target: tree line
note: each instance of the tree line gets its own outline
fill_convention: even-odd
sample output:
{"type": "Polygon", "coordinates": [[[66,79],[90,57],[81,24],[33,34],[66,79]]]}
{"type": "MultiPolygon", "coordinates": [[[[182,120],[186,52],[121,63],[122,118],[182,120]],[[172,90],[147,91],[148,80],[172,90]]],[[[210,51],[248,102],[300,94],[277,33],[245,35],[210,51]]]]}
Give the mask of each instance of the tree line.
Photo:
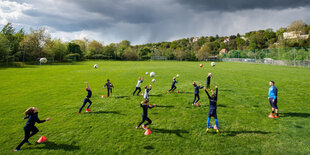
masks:
{"type": "MultiPolygon", "coordinates": [[[[40,57],[45,57],[54,62],[63,62],[75,60],[79,61],[87,59],[103,59],[126,60],[148,60],[152,56],[165,56],[170,60],[186,60],[191,61],[200,60],[204,60],[213,56],[222,57],[235,57],[236,53],[235,50],[244,51],[250,51],[264,49],[270,49],[294,47],[310,47],[310,38],[302,38],[298,37],[288,39],[283,37],[284,32],[296,32],[293,34],[304,35],[308,35],[310,31],[310,26],[300,20],[298,20],[291,23],[288,27],[280,28],[274,32],[272,29],[261,30],[248,32],[243,35],[238,34],[229,36],[206,36],[185,38],[169,42],[148,43],[141,45],[131,45],[129,40],[124,40],[119,43],[113,43],[106,45],[102,42],[94,40],[91,41],[86,38],[79,40],[73,40],[69,42],[64,42],[60,39],[53,39],[49,33],[44,28],[32,29],[27,33],[22,29],[16,30],[11,23],[9,23],[3,27],[0,33],[0,62],[10,61],[9,62],[15,61],[36,62],[40,57]],[[218,53],[223,49],[233,52],[220,54],[218,53]]],[[[249,53],[245,53],[242,55],[250,55],[249,53]]]]}

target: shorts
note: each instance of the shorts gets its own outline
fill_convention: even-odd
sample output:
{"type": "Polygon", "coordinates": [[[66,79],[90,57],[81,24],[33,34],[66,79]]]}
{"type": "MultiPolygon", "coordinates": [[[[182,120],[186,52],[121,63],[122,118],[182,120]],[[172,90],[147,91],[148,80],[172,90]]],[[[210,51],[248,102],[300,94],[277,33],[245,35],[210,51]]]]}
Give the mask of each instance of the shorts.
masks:
{"type": "Polygon", "coordinates": [[[269,98],[269,101],[272,108],[277,109],[278,109],[277,104],[277,97],[274,101],[273,103],[273,98],[269,98]]]}
{"type": "Polygon", "coordinates": [[[217,114],[216,109],[210,109],[208,115],[208,117],[215,117],[213,118],[217,119],[217,114]]]}

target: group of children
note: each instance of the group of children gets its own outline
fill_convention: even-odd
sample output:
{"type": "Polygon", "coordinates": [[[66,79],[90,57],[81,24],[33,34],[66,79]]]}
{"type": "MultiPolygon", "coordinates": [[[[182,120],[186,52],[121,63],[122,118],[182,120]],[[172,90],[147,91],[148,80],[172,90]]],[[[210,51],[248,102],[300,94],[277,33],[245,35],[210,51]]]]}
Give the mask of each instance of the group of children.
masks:
{"type": "MultiPolygon", "coordinates": [[[[217,106],[218,90],[218,86],[215,86],[216,90],[210,90],[211,79],[212,75],[210,72],[207,77],[206,86],[199,85],[195,82],[193,82],[194,90],[194,100],[192,104],[193,105],[199,106],[199,102],[200,98],[199,93],[199,89],[204,88],[209,100],[209,110],[206,128],[206,132],[208,132],[210,128],[216,129],[219,134],[219,126],[217,118],[217,106]],[[210,126],[211,117],[214,117],[215,121],[215,126],[210,126]],[[211,95],[207,92],[210,91],[211,95]]],[[[39,131],[35,126],[35,123],[42,123],[51,119],[49,118],[41,121],[38,117],[38,108],[32,107],[27,109],[24,113],[26,115],[23,119],[29,119],[24,127],[25,137],[16,148],[14,151],[19,151],[21,147],[24,143],[29,143],[28,139],[34,135],[39,131]]],[[[153,122],[148,116],[148,110],[156,106],[156,104],[152,105],[149,104],[149,93],[152,88],[151,84],[150,86],[145,85],[145,92],[143,95],[144,100],[141,102],[140,106],[143,110],[142,116],[142,120],[135,129],[139,129],[142,124],[142,129],[149,130],[145,127],[153,122]],[[148,123],[143,124],[146,120],[148,123]]],[[[279,117],[278,109],[277,104],[277,94],[278,90],[274,85],[274,81],[270,81],[269,84],[271,87],[269,88],[268,99],[272,108],[272,113],[268,116],[271,118],[279,117]],[[276,115],[274,117],[274,111],[276,111],[276,115]]],[[[86,81],[86,87],[87,95],[84,99],[83,105],[80,108],[78,114],[80,114],[85,105],[88,103],[90,104],[87,107],[86,112],[91,112],[90,107],[92,103],[90,99],[92,95],[91,89],[88,83],[86,81]]],[[[138,89],[137,96],[141,91],[141,83],[143,82],[144,78],[139,77],[137,83],[136,88],[133,93],[133,97],[138,89]]],[[[107,89],[108,96],[112,94],[112,90],[113,86],[107,78],[107,83],[103,86],[108,88],[107,89]]],[[[178,87],[175,86],[178,82],[174,76],[171,88],[168,92],[173,91],[178,87]]]]}

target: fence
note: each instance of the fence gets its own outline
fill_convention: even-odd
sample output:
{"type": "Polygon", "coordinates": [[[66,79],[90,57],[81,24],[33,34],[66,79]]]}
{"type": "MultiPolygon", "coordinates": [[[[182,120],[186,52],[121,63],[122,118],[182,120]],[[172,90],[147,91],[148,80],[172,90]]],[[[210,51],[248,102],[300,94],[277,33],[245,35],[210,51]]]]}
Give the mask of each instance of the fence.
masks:
{"type": "Polygon", "coordinates": [[[248,50],[234,50],[230,51],[227,53],[222,55],[222,61],[235,61],[239,62],[256,63],[270,64],[279,65],[295,66],[306,67],[310,67],[310,47],[300,47],[296,48],[286,48],[270,49],[248,50]]]}

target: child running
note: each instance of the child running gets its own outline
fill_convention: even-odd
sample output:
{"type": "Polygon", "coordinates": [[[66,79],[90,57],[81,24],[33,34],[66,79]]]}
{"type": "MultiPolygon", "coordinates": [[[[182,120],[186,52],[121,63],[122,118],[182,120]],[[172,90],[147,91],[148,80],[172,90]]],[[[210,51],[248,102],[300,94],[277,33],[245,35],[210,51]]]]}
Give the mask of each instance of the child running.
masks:
{"type": "Polygon", "coordinates": [[[150,100],[149,99],[149,92],[152,88],[152,87],[150,84],[148,88],[147,84],[145,87],[144,99],[150,100]]]}
{"type": "Polygon", "coordinates": [[[205,89],[206,94],[208,95],[209,101],[209,110],[207,124],[206,128],[207,126],[206,132],[208,132],[210,127],[210,121],[212,116],[213,118],[214,116],[215,120],[216,127],[213,128],[217,130],[217,133],[219,133],[219,126],[217,118],[217,111],[216,113],[217,105],[218,90],[218,86],[216,86],[216,93],[212,92],[214,91],[212,90],[211,89],[212,95],[210,96],[206,88],[205,89]]]}
{"type": "Polygon", "coordinates": [[[79,115],[86,104],[88,101],[89,103],[89,105],[87,107],[86,112],[90,112],[92,111],[88,108],[91,106],[92,102],[90,99],[92,95],[92,92],[89,86],[88,82],[85,82],[87,86],[86,90],[88,93],[84,100],[83,104],[80,109],[78,113],[79,115]]]}
{"type": "Polygon", "coordinates": [[[207,86],[208,91],[210,88],[211,79],[212,73],[208,73],[206,84],[207,86]]]}
{"type": "Polygon", "coordinates": [[[136,91],[138,90],[137,96],[139,96],[139,94],[141,91],[141,90],[140,86],[144,79],[144,77],[140,78],[142,77],[139,77],[138,80],[135,91],[133,92],[133,96],[134,96],[136,91]]]}
{"type": "Polygon", "coordinates": [[[201,87],[201,83],[198,87],[196,83],[197,82],[193,82],[193,84],[195,92],[195,96],[194,100],[192,104],[194,106],[195,105],[199,106],[198,100],[199,101],[200,100],[199,93],[199,89],[202,89],[204,87],[201,87]],[[196,99],[197,97],[197,101],[196,99]]]}
{"type": "Polygon", "coordinates": [[[112,88],[113,86],[109,80],[110,79],[107,79],[107,83],[103,86],[106,87],[107,85],[107,90],[108,94],[107,94],[109,98],[109,95],[112,95],[112,88]],[[110,92],[111,90],[111,94],[110,92]]]}
{"type": "Polygon", "coordinates": [[[140,106],[143,108],[142,119],[142,120],[136,128],[137,129],[139,129],[141,125],[144,121],[149,121],[143,125],[142,124],[143,129],[147,130],[146,126],[152,123],[151,119],[150,119],[147,117],[148,113],[148,108],[150,108],[150,109],[156,106],[156,104],[152,105],[154,106],[148,104],[149,100],[147,99],[145,99],[145,100],[141,102],[140,106]]]}
{"type": "Polygon", "coordinates": [[[18,146],[14,149],[15,153],[16,151],[20,151],[21,146],[25,143],[29,143],[28,139],[34,135],[39,131],[35,126],[35,123],[42,123],[51,119],[49,118],[48,118],[44,120],[40,120],[38,117],[38,109],[35,107],[29,107],[24,113],[26,116],[23,118],[26,119],[28,118],[28,122],[27,120],[25,127],[24,125],[24,130],[25,136],[24,138],[18,146]]]}
{"type": "Polygon", "coordinates": [[[174,92],[174,91],[177,87],[174,85],[179,82],[177,80],[176,82],[176,77],[173,77],[173,83],[172,81],[171,89],[167,91],[169,92],[167,93],[170,93],[170,91],[174,92]]]}

